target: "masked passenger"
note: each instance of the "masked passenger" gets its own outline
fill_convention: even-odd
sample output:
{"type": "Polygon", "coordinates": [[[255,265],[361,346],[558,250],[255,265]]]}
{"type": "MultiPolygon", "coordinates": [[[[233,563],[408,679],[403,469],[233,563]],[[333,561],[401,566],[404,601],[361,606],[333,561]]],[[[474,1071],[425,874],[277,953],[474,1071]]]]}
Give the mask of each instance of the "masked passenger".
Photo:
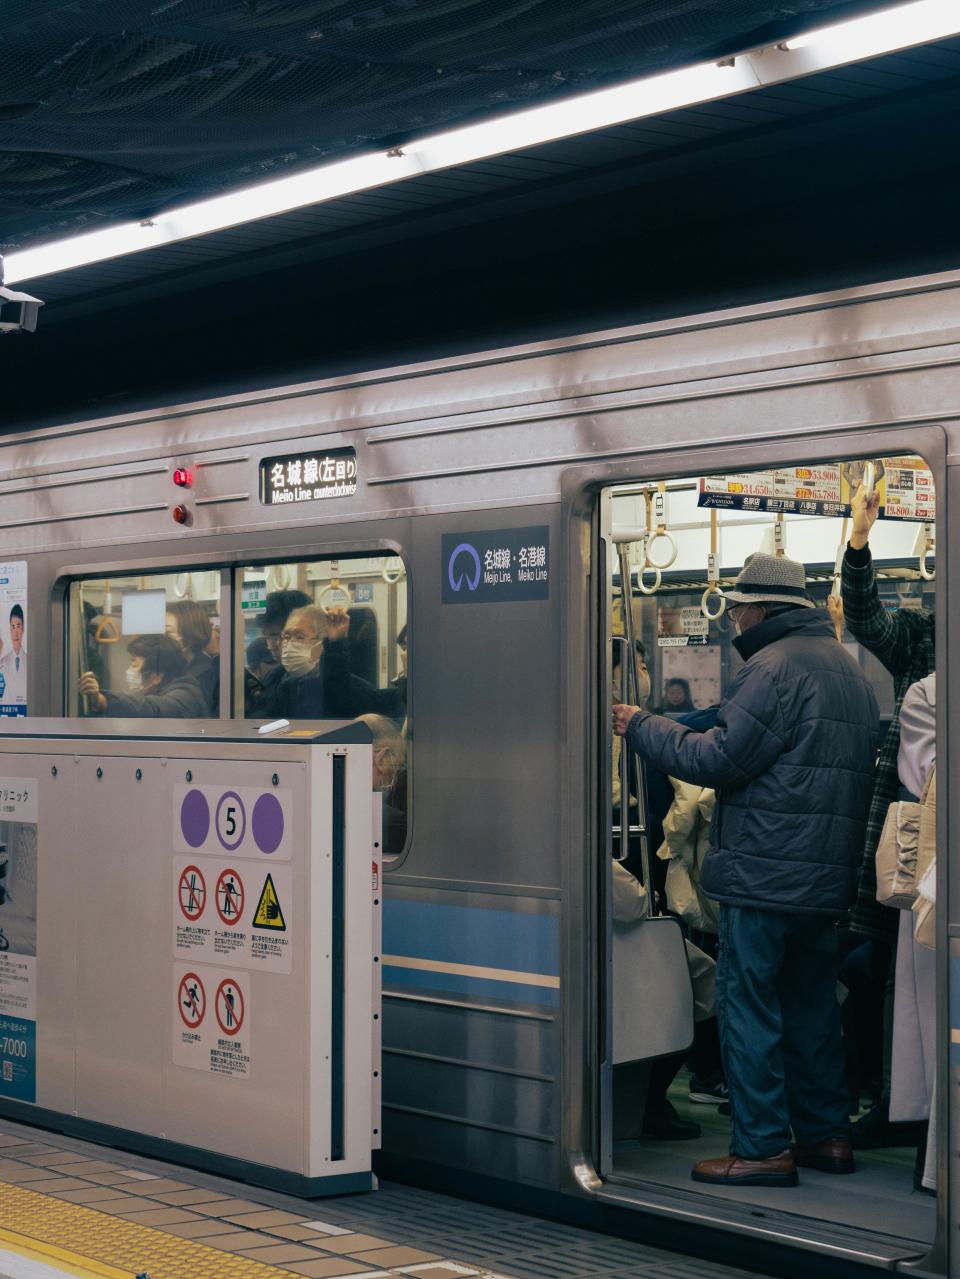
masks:
{"type": "Polygon", "coordinates": [[[217,714],[219,706],[219,664],[208,651],[213,635],[213,628],[209,617],[201,605],[191,601],[177,601],[168,605],[166,616],[166,633],[180,644],[187,659],[186,673],[198,683],[206,701],[208,714],[217,714]]]}
{"type": "Polygon", "coordinates": [[[290,719],[321,719],[328,716],[320,670],[327,627],[326,614],[322,608],[312,604],[292,610],[280,635],[280,661],[283,674],[268,690],[263,709],[258,709],[257,713],[290,719]]]}
{"type": "Polygon", "coordinates": [[[209,713],[207,703],[199,684],[187,674],[187,660],[181,647],[172,637],[165,635],[146,635],[133,638],[128,647],[129,664],[125,674],[126,689],[122,692],[102,690],[96,676],[91,672],[85,672],[79,681],[78,691],[88,697],[90,713],[127,718],[206,718],[209,713]]]}
{"type": "Polygon", "coordinates": [[[614,728],[652,765],[671,776],[717,790],[718,797],[701,884],[708,896],[720,903],[717,999],[723,1060],[732,1110],[730,1155],[696,1164],[693,1179],[721,1185],[797,1185],[797,1165],[841,1174],[855,1170],[848,1134],[848,1098],[836,987],[838,954],[835,920],[852,905],[872,782],[878,711],[872,688],[852,657],[837,643],[830,617],[807,597],[803,564],[760,553],[750,556],[727,598],[740,636],[734,642],[744,662],[719,710],[715,728],[702,732],[631,706],[613,707],[614,728]]]}
{"type": "Polygon", "coordinates": [[[298,590],[280,590],[267,594],[265,611],[258,620],[262,641],[266,646],[272,662],[259,672],[253,670],[249,662],[245,672],[245,717],[252,718],[270,715],[270,703],[285,672],[280,660],[282,643],[281,636],[290,613],[311,603],[309,596],[298,590]]]}

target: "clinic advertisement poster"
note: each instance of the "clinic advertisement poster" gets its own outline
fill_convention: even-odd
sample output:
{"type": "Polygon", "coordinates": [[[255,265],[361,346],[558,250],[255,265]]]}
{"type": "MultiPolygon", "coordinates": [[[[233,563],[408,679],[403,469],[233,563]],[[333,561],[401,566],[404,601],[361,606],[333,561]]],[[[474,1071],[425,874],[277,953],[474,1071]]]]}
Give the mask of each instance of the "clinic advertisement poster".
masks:
{"type": "Polygon", "coordinates": [[[0,563],[0,716],[19,716],[27,714],[27,652],[29,641],[27,630],[27,564],[23,561],[0,563]]]}

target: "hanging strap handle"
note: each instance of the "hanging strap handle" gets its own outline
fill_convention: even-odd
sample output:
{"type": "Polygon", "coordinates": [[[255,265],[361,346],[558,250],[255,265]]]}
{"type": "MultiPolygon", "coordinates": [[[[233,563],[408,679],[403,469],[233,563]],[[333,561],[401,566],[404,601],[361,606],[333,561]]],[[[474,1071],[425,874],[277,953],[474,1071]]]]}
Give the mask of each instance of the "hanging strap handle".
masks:
{"type": "Polygon", "coordinates": [[[919,557],[919,567],[920,577],[925,581],[935,581],[935,571],[927,568],[927,556],[936,554],[935,541],[935,526],[931,523],[924,523],[923,528],[924,545],[919,557]]]}
{"type": "Polygon", "coordinates": [[[776,557],[781,558],[785,556],[786,550],[786,530],[784,513],[780,512],[776,516],[774,528],[774,552],[776,557]]]}
{"type": "Polygon", "coordinates": [[[841,534],[836,555],[833,577],[833,583],[830,594],[836,598],[841,596],[842,563],[848,539],[849,517],[844,517],[842,521],[841,534]]]}
{"type": "Polygon", "coordinates": [[[647,564],[652,568],[661,570],[668,568],[675,562],[678,552],[676,541],[667,530],[667,498],[665,482],[660,482],[656,494],[650,493],[645,494],[647,505],[647,524],[651,532],[645,548],[647,564]],[[666,553],[667,559],[656,560],[651,553],[653,547],[659,540],[665,540],[668,544],[666,553]]]}
{"type": "Polygon", "coordinates": [[[708,620],[717,620],[725,613],[727,602],[723,592],[719,585],[718,512],[715,508],[711,510],[710,529],[711,546],[707,566],[708,585],[701,598],[701,611],[708,620]],[[718,601],[717,611],[711,612],[709,600],[714,596],[718,601]]]}

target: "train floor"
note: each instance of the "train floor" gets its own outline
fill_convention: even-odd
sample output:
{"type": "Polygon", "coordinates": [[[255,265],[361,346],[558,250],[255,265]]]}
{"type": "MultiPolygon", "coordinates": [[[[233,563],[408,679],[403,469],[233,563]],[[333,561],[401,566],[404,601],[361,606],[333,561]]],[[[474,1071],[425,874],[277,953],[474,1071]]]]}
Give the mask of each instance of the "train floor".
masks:
{"type": "Polygon", "coordinates": [[[698,1139],[675,1142],[644,1141],[619,1144],[613,1165],[618,1179],[640,1181],[719,1200],[729,1200],[756,1208],[758,1214],[784,1214],[886,1238],[905,1244],[904,1253],[923,1252],[934,1237],[936,1221],[936,1201],[931,1195],[913,1190],[914,1149],[895,1149],[857,1152],[857,1173],[843,1177],[801,1169],[799,1186],[787,1189],[705,1187],[691,1181],[691,1166],[698,1160],[726,1153],[729,1140],[729,1121],[712,1106],[690,1103],[685,1073],[672,1086],[669,1096],[681,1117],[699,1122],[703,1133],[698,1139]]]}
{"type": "MultiPolygon", "coordinates": [[[[0,1119],[0,1279],[247,1279],[459,1279],[664,1279],[703,1279],[705,1263],[644,1245],[400,1185],[384,1184],[369,1194],[306,1201],[0,1119]]],[[[710,1279],[751,1279],[743,1270],[710,1263],[710,1279]]]]}

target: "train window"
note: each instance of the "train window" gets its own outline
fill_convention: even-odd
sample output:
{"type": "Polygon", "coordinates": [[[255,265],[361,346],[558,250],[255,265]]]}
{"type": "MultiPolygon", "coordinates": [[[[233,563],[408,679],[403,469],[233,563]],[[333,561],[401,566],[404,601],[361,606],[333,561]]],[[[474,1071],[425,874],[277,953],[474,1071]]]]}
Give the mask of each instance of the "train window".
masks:
{"type": "Polygon", "coordinates": [[[71,584],[67,699],[68,713],[80,716],[191,718],[217,717],[219,707],[220,572],[202,571],[88,579],[71,584]]]}
{"type": "Polygon", "coordinates": [[[242,705],[245,718],[303,720],[365,718],[374,733],[374,785],[384,796],[384,851],[389,857],[402,853],[406,839],[410,737],[407,713],[407,583],[402,559],[380,554],[244,567],[238,571],[236,602],[238,612],[236,670],[242,673],[243,687],[235,689],[235,704],[242,705]]]}

